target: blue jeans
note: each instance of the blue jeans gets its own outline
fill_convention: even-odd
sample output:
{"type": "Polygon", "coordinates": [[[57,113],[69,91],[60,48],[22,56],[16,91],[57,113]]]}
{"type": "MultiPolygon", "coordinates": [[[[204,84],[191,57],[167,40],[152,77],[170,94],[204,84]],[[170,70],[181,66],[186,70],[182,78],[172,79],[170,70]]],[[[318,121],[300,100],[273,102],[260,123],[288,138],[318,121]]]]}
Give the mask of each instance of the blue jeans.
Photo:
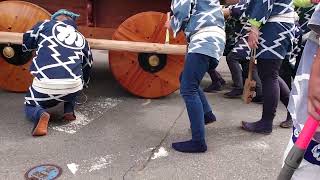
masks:
{"type": "Polygon", "coordinates": [[[212,111],[210,106],[202,90],[199,86],[201,81],[206,73],[209,69],[213,69],[217,66],[218,62],[216,59],[205,55],[194,53],[188,53],[186,59],[184,69],[181,75],[180,82],[181,80],[180,89],[180,93],[183,98],[185,102],[191,124],[192,138],[193,141],[205,141],[204,114],[208,112],[212,111]]]}
{"type": "MultiPolygon", "coordinates": [[[[50,98],[50,100],[46,100],[49,99],[49,95],[43,94],[36,91],[31,87],[28,93],[27,91],[26,97],[31,97],[31,93],[34,98],[33,100],[28,99],[28,100],[25,104],[25,111],[26,117],[34,123],[38,123],[39,120],[41,115],[45,112],[45,109],[50,108],[56,106],[61,103],[64,103],[64,113],[74,113],[74,110],[76,98],[78,92],[70,94],[60,97],[56,99],[54,98],[50,98]]],[[[59,95],[54,95],[57,96],[59,95]]]]}
{"type": "MultiPolygon", "coordinates": [[[[45,111],[45,109],[53,107],[59,104],[60,103],[53,103],[51,104],[45,104],[48,106],[41,106],[27,105],[26,103],[25,109],[26,117],[34,123],[37,123],[39,121],[40,117],[45,111]]],[[[75,99],[74,97],[74,100],[70,102],[64,102],[64,113],[70,113],[70,112],[74,113],[75,99]]]]}

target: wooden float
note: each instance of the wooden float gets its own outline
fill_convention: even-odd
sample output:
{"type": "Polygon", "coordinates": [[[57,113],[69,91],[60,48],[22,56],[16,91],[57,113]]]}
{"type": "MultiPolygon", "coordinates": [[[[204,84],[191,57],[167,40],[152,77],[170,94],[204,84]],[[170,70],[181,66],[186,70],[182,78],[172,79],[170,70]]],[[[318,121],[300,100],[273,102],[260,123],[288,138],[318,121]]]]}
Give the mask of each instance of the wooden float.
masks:
{"type": "MultiPolygon", "coordinates": [[[[171,0],[141,0],[137,1],[129,0],[119,0],[115,1],[107,0],[70,0],[66,1],[58,0],[39,0],[17,1],[10,0],[4,1],[0,1],[0,31],[22,33],[26,31],[39,21],[50,18],[50,14],[60,9],[68,9],[81,15],[77,22],[80,32],[93,43],[92,47],[98,49],[109,49],[109,60],[111,71],[119,83],[128,91],[137,96],[148,98],[157,98],[169,95],[179,88],[179,76],[183,68],[185,45],[185,39],[182,33],[176,38],[170,37],[170,45],[165,44],[166,29],[163,27],[166,20],[166,12],[169,11],[171,0]],[[110,46],[105,45],[109,43],[114,43],[110,46]],[[124,45],[128,43],[131,45],[124,45]]],[[[16,92],[25,92],[31,83],[33,78],[28,71],[33,55],[30,53],[22,53],[20,43],[10,42],[14,40],[8,34],[6,42],[5,36],[0,37],[0,88],[6,90],[16,92]]]]}

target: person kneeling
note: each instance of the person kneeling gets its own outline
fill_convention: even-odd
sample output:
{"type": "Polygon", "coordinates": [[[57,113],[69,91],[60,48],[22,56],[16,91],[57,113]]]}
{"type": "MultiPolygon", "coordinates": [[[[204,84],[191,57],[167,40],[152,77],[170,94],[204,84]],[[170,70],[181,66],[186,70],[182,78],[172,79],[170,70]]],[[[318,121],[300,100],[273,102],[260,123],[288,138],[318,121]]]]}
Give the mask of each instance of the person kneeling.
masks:
{"type": "Polygon", "coordinates": [[[34,127],[32,131],[32,136],[43,136],[47,134],[48,123],[50,119],[50,114],[45,110],[64,102],[64,120],[68,121],[72,121],[76,119],[74,111],[76,97],[83,87],[87,87],[89,82],[92,63],[92,54],[88,43],[82,34],[77,31],[76,18],[80,16],[63,8],[52,15],[51,20],[46,20],[38,23],[30,30],[23,34],[23,43],[22,47],[24,52],[36,50],[35,56],[30,67],[30,72],[34,77],[33,81],[25,97],[25,109],[26,117],[34,123],[34,127]]]}

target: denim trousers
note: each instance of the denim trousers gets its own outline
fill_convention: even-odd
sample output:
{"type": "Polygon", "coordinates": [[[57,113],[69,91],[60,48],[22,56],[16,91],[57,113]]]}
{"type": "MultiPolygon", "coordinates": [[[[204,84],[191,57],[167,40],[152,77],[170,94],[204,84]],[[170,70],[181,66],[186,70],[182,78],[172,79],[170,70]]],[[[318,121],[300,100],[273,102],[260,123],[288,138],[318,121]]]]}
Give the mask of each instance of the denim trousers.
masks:
{"type": "Polygon", "coordinates": [[[188,53],[186,57],[184,68],[180,78],[180,93],[183,98],[186,105],[187,110],[189,118],[191,124],[192,138],[193,141],[205,141],[204,114],[208,112],[213,111],[212,110],[207,100],[205,95],[200,87],[200,83],[204,76],[207,71],[214,69],[218,65],[218,61],[214,58],[202,54],[194,53],[188,53]]]}
{"type": "Polygon", "coordinates": [[[78,92],[61,96],[63,95],[54,95],[48,96],[50,95],[40,93],[33,89],[34,88],[29,88],[29,92],[27,92],[26,97],[32,97],[31,101],[30,98],[25,102],[25,111],[26,117],[34,123],[38,123],[40,116],[44,113],[46,109],[56,106],[61,103],[64,103],[64,113],[74,113],[74,110],[76,99],[77,94],[78,96],[78,92]]]}

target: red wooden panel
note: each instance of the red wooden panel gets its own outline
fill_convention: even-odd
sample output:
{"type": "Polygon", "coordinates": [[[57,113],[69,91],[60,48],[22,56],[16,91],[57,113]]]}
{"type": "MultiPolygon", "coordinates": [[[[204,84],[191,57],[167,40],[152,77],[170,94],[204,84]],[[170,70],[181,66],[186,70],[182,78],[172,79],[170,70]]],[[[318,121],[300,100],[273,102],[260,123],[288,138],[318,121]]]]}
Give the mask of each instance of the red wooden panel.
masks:
{"type": "Polygon", "coordinates": [[[116,28],[123,22],[130,17],[141,12],[152,11],[167,12],[170,10],[170,6],[171,0],[94,0],[94,8],[93,6],[95,26],[100,27],[107,27],[116,28]]]}
{"type": "Polygon", "coordinates": [[[78,24],[81,25],[86,25],[87,21],[87,0],[25,0],[27,1],[37,5],[45,9],[51,13],[53,13],[60,9],[67,9],[81,15],[78,21],[78,24]]]}
{"type": "Polygon", "coordinates": [[[62,8],[70,10],[80,14],[81,15],[78,21],[78,25],[87,25],[88,13],[89,11],[87,7],[88,2],[92,2],[93,7],[92,12],[93,16],[92,18],[96,27],[101,27],[116,28],[123,22],[130,17],[141,12],[151,11],[166,12],[170,10],[170,4],[171,0],[25,0],[32,3],[33,3],[42,7],[52,13],[62,8]]]}
{"type": "Polygon", "coordinates": [[[115,29],[111,28],[106,28],[92,27],[82,26],[78,26],[79,30],[84,36],[88,38],[105,39],[111,39],[113,34],[115,31],[115,29]]]}

